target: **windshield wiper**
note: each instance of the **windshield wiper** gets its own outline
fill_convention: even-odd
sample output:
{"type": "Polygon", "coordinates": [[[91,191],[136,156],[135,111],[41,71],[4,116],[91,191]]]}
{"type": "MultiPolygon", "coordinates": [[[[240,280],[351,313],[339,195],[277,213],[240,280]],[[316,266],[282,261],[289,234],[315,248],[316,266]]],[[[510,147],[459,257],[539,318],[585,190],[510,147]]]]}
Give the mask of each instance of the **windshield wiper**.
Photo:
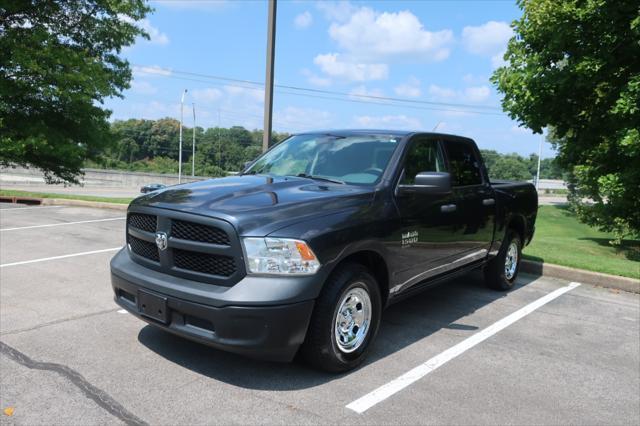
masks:
{"type": "Polygon", "coordinates": [[[338,180],[315,175],[309,175],[305,173],[300,173],[295,176],[299,177],[308,178],[310,179],[324,181],[339,184],[345,184],[345,182],[338,180]]]}

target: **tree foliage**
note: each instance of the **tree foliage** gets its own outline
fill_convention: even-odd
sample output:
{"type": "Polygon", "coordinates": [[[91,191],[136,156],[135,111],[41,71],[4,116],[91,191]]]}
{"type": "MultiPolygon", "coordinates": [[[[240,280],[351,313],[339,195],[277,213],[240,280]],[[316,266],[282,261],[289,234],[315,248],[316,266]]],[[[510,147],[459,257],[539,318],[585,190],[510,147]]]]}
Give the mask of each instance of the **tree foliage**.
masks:
{"type": "MultiPolygon", "coordinates": [[[[176,173],[178,169],[179,147],[179,121],[172,118],[163,118],[158,120],[131,119],[123,121],[116,121],[111,124],[111,130],[115,143],[110,147],[104,150],[98,161],[87,165],[140,171],[176,173]]],[[[223,176],[226,171],[237,171],[242,169],[245,162],[251,161],[260,155],[263,131],[259,130],[250,131],[240,126],[234,126],[230,128],[208,128],[196,127],[196,149],[195,166],[196,176],[223,176]]],[[[192,141],[193,129],[185,126],[183,130],[183,172],[191,173],[192,141]]],[[[289,137],[287,133],[273,132],[272,137],[272,144],[289,137]]]]}
{"type": "MultiPolygon", "coordinates": [[[[150,10],[143,0],[4,0],[0,6],[0,114],[0,165],[33,166],[42,169],[49,181],[62,181],[75,182],[85,160],[95,158],[110,141],[108,117],[111,113],[100,106],[106,98],[120,95],[129,85],[131,74],[129,64],[118,56],[122,48],[132,44],[138,36],[148,36],[134,23],[144,17],[150,10]]],[[[134,146],[129,140],[129,156],[134,146]]]]}
{"type": "MultiPolygon", "coordinates": [[[[179,129],[179,121],[171,118],[163,118],[158,120],[133,119],[112,122],[111,128],[116,143],[104,151],[98,162],[90,162],[87,166],[113,168],[126,170],[168,173],[176,173],[178,169],[179,129]]],[[[262,130],[248,130],[240,126],[228,128],[217,127],[205,129],[201,127],[196,127],[196,153],[195,170],[197,176],[223,176],[228,171],[240,171],[247,161],[252,161],[261,154],[262,130]]],[[[525,157],[515,154],[501,154],[492,150],[480,150],[492,179],[521,180],[534,180],[537,170],[537,155],[533,154],[525,157]]],[[[192,128],[183,127],[183,171],[187,174],[191,172],[192,139],[192,128]]],[[[541,160],[541,179],[563,179],[563,172],[552,157],[541,160]]],[[[272,136],[271,145],[287,138],[290,134],[274,132],[272,136]]]]}
{"type": "MultiPolygon", "coordinates": [[[[493,150],[481,150],[482,156],[489,173],[490,178],[498,180],[531,180],[535,179],[537,172],[538,154],[531,154],[525,158],[515,153],[509,154],[501,154],[493,150]]],[[[545,158],[541,160],[540,175],[540,179],[563,179],[563,171],[559,166],[555,158],[545,158]]]]}
{"type": "Polygon", "coordinates": [[[640,234],[640,6],[637,0],[518,0],[524,15],[513,23],[515,37],[510,40],[505,58],[509,65],[497,69],[492,78],[499,91],[504,94],[503,107],[515,120],[539,133],[547,126],[551,142],[558,151],[558,163],[569,171],[570,201],[581,219],[606,231],[614,231],[619,239],[640,234]]]}

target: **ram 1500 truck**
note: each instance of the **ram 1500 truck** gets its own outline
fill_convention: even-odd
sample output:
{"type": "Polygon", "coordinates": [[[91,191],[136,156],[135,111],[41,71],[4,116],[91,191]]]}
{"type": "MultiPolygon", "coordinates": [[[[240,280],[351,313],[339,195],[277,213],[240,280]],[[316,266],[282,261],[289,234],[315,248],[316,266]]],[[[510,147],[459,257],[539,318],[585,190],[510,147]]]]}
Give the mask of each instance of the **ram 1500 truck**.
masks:
{"type": "Polygon", "coordinates": [[[111,261],[112,284],[116,302],[135,316],[172,333],[227,351],[268,359],[289,361],[299,352],[311,365],[329,371],[346,371],[360,364],[375,340],[384,307],[429,286],[480,267],[490,288],[509,290],[517,277],[522,248],[532,240],[537,210],[537,193],[530,183],[491,182],[473,139],[442,134],[383,130],[347,130],[299,134],[283,140],[246,167],[239,175],[168,187],[137,198],[129,205],[126,226],[126,245],[111,261]]]}

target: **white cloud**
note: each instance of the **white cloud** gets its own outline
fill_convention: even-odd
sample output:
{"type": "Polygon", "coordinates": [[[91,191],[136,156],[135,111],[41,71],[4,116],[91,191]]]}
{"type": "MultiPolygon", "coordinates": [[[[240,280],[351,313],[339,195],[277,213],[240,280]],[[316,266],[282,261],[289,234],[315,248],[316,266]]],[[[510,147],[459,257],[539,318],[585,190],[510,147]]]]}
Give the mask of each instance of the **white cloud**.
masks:
{"type": "Polygon", "coordinates": [[[489,82],[489,78],[486,76],[479,75],[475,75],[470,73],[468,73],[463,76],[463,82],[467,84],[485,84],[489,82]]]}
{"type": "Polygon", "coordinates": [[[507,64],[507,62],[503,59],[506,52],[506,49],[496,54],[491,57],[491,63],[493,68],[498,68],[507,64]]]}
{"type": "Polygon", "coordinates": [[[145,18],[137,21],[125,15],[119,15],[120,20],[132,24],[145,31],[149,36],[148,42],[154,44],[165,45],[169,43],[169,38],[166,34],[162,32],[156,27],[151,24],[150,20],[145,18]]]}
{"type": "Polygon", "coordinates": [[[309,11],[305,11],[295,17],[294,22],[295,27],[299,29],[303,29],[307,28],[311,25],[313,21],[313,17],[309,11]]]}
{"type": "Polygon", "coordinates": [[[490,57],[492,66],[496,68],[505,64],[503,58],[508,42],[513,35],[513,30],[507,22],[489,21],[484,24],[479,26],[470,26],[464,27],[462,34],[462,42],[468,52],[475,54],[490,57]]]}
{"type": "Polygon", "coordinates": [[[449,100],[456,97],[456,92],[452,89],[432,84],[429,87],[428,91],[431,96],[439,100],[449,100]]]}
{"type": "Polygon", "coordinates": [[[409,129],[422,129],[423,127],[419,119],[409,116],[403,115],[400,115],[368,116],[370,115],[358,116],[354,117],[354,122],[357,126],[369,128],[409,129]]]}
{"type": "Polygon", "coordinates": [[[409,56],[413,59],[440,61],[445,59],[449,56],[453,35],[452,31],[444,30],[435,32],[427,31],[417,17],[409,11],[391,12],[379,12],[367,7],[362,7],[354,11],[347,22],[343,23],[332,22],[329,31],[330,36],[344,49],[352,56],[369,60],[373,58],[396,56],[409,56]]]}
{"type": "Polygon", "coordinates": [[[359,81],[380,80],[388,78],[388,65],[383,63],[360,63],[344,60],[340,54],[334,53],[320,54],[314,58],[314,63],[326,74],[331,77],[339,78],[351,81],[359,81]]]}
{"type": "Polygon", "coordinates": [[[167,35],[159,30],[158,28],[152,25],[148,19],[142,19],[139,23],[140,27],[144,30],[149,34],[150,38],[149,42],[154,44],[165,45],[169,43],[169,39],[167,35]]]}
{"type": "Polygon", "coordinates": [[[157,119],[167,117],[172,117],[174,118],[179,117],[179,102],[173,103],[169,103],[154,101],[143,103],[134,103],[130,105],[130,109],[131,113],[126,118],[136,117],[146,119],[157,119]]]}
{"type": "Polygon", "coordinates": [[[457,90],[432,84],[429,87],[429,94],[433,100],[442,101],[454,101],[466,103],[479,103],[488,99],[491,93],[490,88],[485,85],[468,87],[462,90],[457,90]]]}
{"type": "Polygon", "coordinates": [[[411,76],[407,82],[399,85],[394,88],[395,93],[400,96],[416,98],[421,96],[421,89],[420,84],[421,86],[420,80],[415,77],[411,76]]]}
{"type": "Polygon", "coordinates": [[[324,13],[325,18],[331,21],[335,21],[342,22],[348,20],[349,16],[355,12],[356,7],[352,5],[349,1],[335,1],[324,0],[316,2],[316,8],[324,13]]]}
{"type": "Polygon", "coordinates": [[[225,85],[224,89],[228,95],[237,98],[235,99],[241,98],[251,100],[257,102],[264,102],[264,88],[255,88],[235,86],[225,85]]]}
{"type": "Polygon", "coordinates": [[[327,111],[310,108],[305,108],[290,106],[274,112],[274,126],[281,130],[296,131],[303,131],[330,127],[333,122],[332,114],[327,111]]]}
{"type": "Polygon", "coordinates": [[[134,66],[132,71],[134,76],[139,75],[143,75],[148,76],[152,75],[163,76],[168,76],[172,75],[172,70],[168,69],[155,65],[149,66],[134,66]]]}
{"type": "Polygon", "coordinates": [[[490,93],[490,89],[486,86],[479,86],[477,87],[469,87],[464,90],[463,99],[469,102],[481,102],[485,100],[489,97],[490,93]]]}
{"type": "Polygon", "coordinates": [[[198,103],[205,103],[203,104],[214,102],[222,98],[223,93],[220,89],[214,88],[207,88],[205,89],[200,89],[192,91],[192,96],[194,100],[198,103]]]}
{"type": "Polygon", "coordinates": [[[134,80],[131,81],[131,89],[133,92],[145,95],[150,95],[158,93],[158,89],[150,83],[146,81],[134,80]]]}
{"type": "Polygon", "coordinates": [[[309,83],[314,86],[323,87],[329,87],[332,83],[331,79],[319,76],[308,69],[304,67],[301,71],[302,75],[306,77],[309,83]]]}

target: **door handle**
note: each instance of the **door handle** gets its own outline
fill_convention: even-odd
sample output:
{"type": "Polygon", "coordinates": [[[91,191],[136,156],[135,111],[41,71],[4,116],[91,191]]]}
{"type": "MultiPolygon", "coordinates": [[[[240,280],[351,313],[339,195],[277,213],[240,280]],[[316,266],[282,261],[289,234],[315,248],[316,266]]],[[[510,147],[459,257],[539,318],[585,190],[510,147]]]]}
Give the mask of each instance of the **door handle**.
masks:
{"type": "Polygon", "coordinates": [[[447,205],[442,205],[441,208],[441,212],[446,213],[452,212],[456,211],[457,207],[455,204],[449,204],[447,205]]]}
{"type": "Polygon", "coordinates": [[[488,199],[483,199],[482,204],[485,206],[491,206],[495,204],[495,199],[491,198],[486,198],[488,199]]]}

